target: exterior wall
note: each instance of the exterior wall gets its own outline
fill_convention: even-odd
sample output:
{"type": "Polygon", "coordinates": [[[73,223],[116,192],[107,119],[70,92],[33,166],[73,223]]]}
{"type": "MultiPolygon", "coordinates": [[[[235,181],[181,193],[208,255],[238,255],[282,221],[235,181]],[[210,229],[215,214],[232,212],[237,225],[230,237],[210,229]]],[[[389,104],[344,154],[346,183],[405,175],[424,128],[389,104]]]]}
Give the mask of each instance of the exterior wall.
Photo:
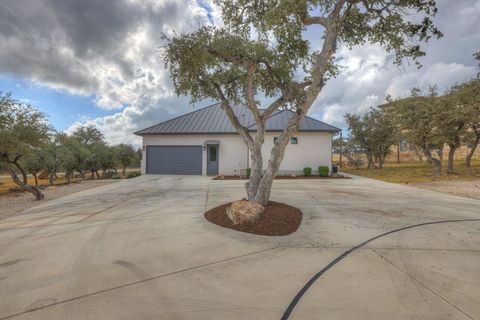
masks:
{"type": "MultiPolygon", "coordinates": [[[[197,145],[202,146],[206,140],[220,140],[219,153],[219,173],[227,175],[241,175],[245,174],[245,170],[251,161],[248,157],[248,150],[244,142],[238,134],[179,134],[175,135],[148,135],[143,137],[143,150],[141,166],[142,174],[145,174],[146,162],[146,145],[197,145]]],[[[327,166],[331,169],[331,134],[326,132],[303,132],[295,135],[298,140],[298,144],[294,145],[290,144],[287,146],[283,160],[281,164],[279,174],[302,174],[304,167],[311,167],[313,172],[317,172],[318,166],[322,165],[327,166]]],[[[270,155],[270,151],[273,146],[274,139],[279,133],[267,132],[265,135],[265,142],[262,148],[262,154],[264,161],[264,169],[266,168],[270,155]]],[[[206,175],[207,156],[205,147],[202,153],[202,174],[206,175]]]]}
{"type": "MultiPolygon", "coordinates": [[[[220,140],[219,153],[219,173],[231,175],[236,174],[240,175],[240,170],[247,168],[247,148],[240,136],[233,134],[178,134],[176,135],[148,135],[143,137],[143,148],[141,168],[142,174],[145,174],[146,162],[146,150],[145,146],[150,145],[197,145],[202,146],[206,140],[220,140]]],[[[206,176],[207,168],[207,153],[206,148],[202,148],[202,174],[206,176]]]]}
{"type": "MultiPolygon", "coordinates": [[[[311,167],[313,173],[318,173],[318,166],[328,166],[331,172],[332,137],[331,133],[325,132],[301,132],[294,135],[298,140],[298,144],[289,144],[286,149],[284,157],[279,170],[279,174],[303,174],[303,168],[307,167],[311,167]]],[[[265,135],[265,141],[262,150],[262,156],[264,160],[264,170],[268,164],[268,161],[270,157],[270,151],[274,143],[274,137],[278,136],[281,133],[273,132],[267,132],[265,135]]]]}

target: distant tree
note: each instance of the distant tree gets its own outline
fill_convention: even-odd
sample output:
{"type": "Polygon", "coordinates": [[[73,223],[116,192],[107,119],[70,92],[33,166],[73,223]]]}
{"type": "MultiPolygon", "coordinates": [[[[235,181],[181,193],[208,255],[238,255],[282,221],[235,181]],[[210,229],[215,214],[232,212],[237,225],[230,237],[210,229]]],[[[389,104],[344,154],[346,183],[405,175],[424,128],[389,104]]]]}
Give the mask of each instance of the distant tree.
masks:
{"type": "Polygon", "coordinates": [[[368,161],[367,168],[370,168],[374,162],[378,163],[379,168],[383,168],[384,161],[390,150],[391,146],[398,142],[398,138],[397,127],[394,123],[391,115],[386,112],[382,109],[371,109],[370,111],[362,116],[347,114],[345,118],[348,125],[351,137],[365,152],[368,161]]]}
{"type": "Polygon", "coordinates": [[[466,166],[471,167],[471,160],[480,142],[480,79],[475,79],[470,81],[457,86],[456,86],[453,97],[449,97],[456,99],[458,105],[457,109],[464,113],[465,129],[462,139],[464,143],[471,146],[466,158],[466,166]]]}
{"type": "Polygon", "coordinates": [[[82,126],[78,128],[73,132],[72,136],[78,140],[79,142],[88,147],[98,143],[103,143],[104,141],[104,135],[96,128],[92,126],[82,126]]]}
{"type": "Polygon", "coordinates": [[[61,169],[65,172],[65,177],[67,181],[67,184],[71,183],[71,179],[73,176],[76,169],[83,178],[83,172],[85,169],[86,164],[86,160],[88,156],[88,151],[77,139],[72,136],[68,136],[64,134],[59,134],[57,137],[59,143],[58,156],[59,165],[61,169]]]}
{"type": "Polygon", "coordinates": [[[105,177],[106,172],[110,169],[116,170],[115,154],[113,148],[109,146],[105,143],[94,143],[89,151],[90,155],[87,161],[87,165],[90,169],[92,173],[92,179],[94,172],[98,179],[105,177]],[[102,169],[102,175],[100,178],[98,171],[102,169]]]}
{"type": "Polygon", "coordinates": [[[291,137],[296,133],[307,113],[329,79],[338,73],[338,61],[335,56],[339,43],[349,47],[361,44],[380,44],[389,52],[395,53],[397,64],[405,58],[418,58],[424,55],[419,44],[441,34],[433,24],[432,18],[437,12],[435,1],[429,0],[390,1],[380,0],[359,1],[349,0],[275,0],[269,1],[247,0],[217,0],[224,27],[203,27],[193,33],[175,36],[167,41],[165,53],[167,66],[170,71],[177,94],[189,94],[193,102],[205,99],[216,99],[249,149],[252,169],[246,188],[248,200],[264,205],[268,203],[272,185],[291,137]],[[277,109],[288,108],[294,112],[271,149],[270,158],[265,167],[262,152],[267,120],[277,109]],[[231,107],[237,103],[243,103],[251,112],[257,128],[255,133],[247,129],[231,107]],[[311,26],[317,27],[318,37],[322,41],[318,50],[305,37],[305,30],[311,26]],[[273,102],[265,105],[262,112],[259,100],[263,96],[269,97],[273,102]]]}
{"type": "Polygon", "coordinates": [[[375,124],[372,118],[366,115],[362,118],[362,117],[358,115],[346,114],[345,119],[347,123],[350,136],[350,140],[355,143],[355,145],[362,149],[367,159],[367,168],[370,169],[373,164],[374,158],[374,147],[372,139],[372,133],[374,129],[375,124]]]}
{"type": "Polygon", "coordinates": [[[32,153],[35,148],[38,148],[45,144],[49,139],[50,128],[47,122],[45,114],[37,110],[33,107],[27,104],[14,100],[9,93],[5,94],[0,92],[0,159],[5,169],[10,175],[15,183],[25,190],[33,194],[39,200],[43,199],[44,195],[34,186],[29,185],[26,172],[19,162],[21,158],[32,153]],[[17,171],[21,173],[23,179],[19,179],[17,171]]]}
{"type": "Polygon", "coordinates": [[[143,155],[142,149],[140,148],[139,147],[136,151],[135,161],[133,165],[131,165],[135,168],[139,168],[141,167],[141,163],[143,155]]]}
{"type": "Polygon", "coordinates": [[[108,146],[104,140],[104,135],[97,129],[91,126],[78,127],[73,133],[72,136],[74,138],[84,147],[88,154],[83,164],[84,168],[78,168],[83,178],[85,175],[88,169],[91,173],[91,178],[94,179],[95,174],[99,180],[100,179],[99,170],[101,170],[102,164],[100,159],[103,157],[103,149],[108,146]]]}
{"type": "Polygon", "coordinates": [[[353,166],[357,169],[359,169],[364,164],[363,159],[365,155],[365,153],[363,147],[359,144],[356,141],[353,137],[349,137],[345,142],[343,150],[343,154],[344,154],[348,161],[348,166],[353,166]]]}
{"type": "Polygon", "coordinates": [[[117,159],[122,168],[122,175],[125,176],[126,174],[126,169],[131,166],[135,161],[136,156],[137,156],[133,146],[126,144],[120,144],[116,146],[115,145],[114,150],[115,158],[117,159]]]}
{"type": "Polygon", "coordinates": [[[35,186],[38,186],[38,174],[41,170],[45,169],[46,160],[47,156],[43,148],[36,148],[22,158],[21,162],[29,173],[34,177],[35,182],[35,186]]]}
{"type": "Polygon", "coordinates": [[[57,178],[57,174],[60,168],[59,153],[59,145],[58,136],[54,136],[50,142],[44,146],[45,154],[44,163],[44,167],[48,174],[49,185],[52,186],[57,178]]]}
{"type": "Polygon", "coordinates": [[[468,83],[461,83],[463,84],[458,84],[449,89],[447,93],[443,96],[438,98],[439,100],[436,116],[438,120],[437,123],[444,137],[446,143],[449,147],[447,173],[451,174],[455,173],[454,168],[454,159],[456,150],[461,147],[462,139],[467,135],[468,129],[468,125],[475,118],[479,119],[473,108],[473,100],[475,95],[479,96],[478,93],[472,92],[472,86],[468,83]]]}
{"type": "Polygon", "coordinates": [[[102,171],[102,178],[105,178],[106,174],[109,169],[111,169],[117,172],[117,164],[115,156],[115,152],[114,148],[107,145],[104,145],[104,146],[98,153],[100,164],[102,171]]]}
{"type": "Polygon", "coordinates": [[[444,142],[444,133],[439,129],[438,120],[439,98],[431,96],[412,96],[410,97],[396,100],[389,103],[385,108],[389,108],[389,113],[394,117],[394,121],[399,124],[401,130],[409,143],[420,150],[424,154],[428,161],[433,167],[433,176],[440,176],[442,164],[440,160],[434,156],[434,152],[439,150],[444,142]]]}

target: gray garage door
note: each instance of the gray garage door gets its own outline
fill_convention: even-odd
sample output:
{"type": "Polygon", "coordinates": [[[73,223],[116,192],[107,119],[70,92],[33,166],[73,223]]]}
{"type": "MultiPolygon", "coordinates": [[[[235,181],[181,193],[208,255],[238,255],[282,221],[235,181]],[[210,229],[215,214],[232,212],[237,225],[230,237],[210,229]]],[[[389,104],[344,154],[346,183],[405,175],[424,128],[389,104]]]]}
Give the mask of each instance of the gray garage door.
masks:
{"type": "Polygon", "coordinates": [[[147,146],[146,163],[146,174],[165,174],[198,175],[202,174],[202,146],[147,146]]]}

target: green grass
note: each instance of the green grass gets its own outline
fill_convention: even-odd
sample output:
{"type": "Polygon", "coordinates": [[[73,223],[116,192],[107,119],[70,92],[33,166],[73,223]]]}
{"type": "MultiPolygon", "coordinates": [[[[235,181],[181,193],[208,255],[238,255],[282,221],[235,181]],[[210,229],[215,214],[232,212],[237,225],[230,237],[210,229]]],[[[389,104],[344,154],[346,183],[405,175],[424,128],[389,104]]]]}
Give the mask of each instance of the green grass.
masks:
{"type": "Polygon", "coordinates": [[[361,168],[357,170],[354,168],[346,167],[342,167],[340,171],[369,178],[395,183],[408,183],[438,181],[461,180],[471,180],[480,179],[480,160],[472,161],[472,166],[469,168],[465,167],[464,161],[455,161],[455,167],[456,174],[446,174],[446,164],[445,162],[442,168],[442,175],[436,179],[432,175],[433,170],[431,165],[425,162],[413,162],[397,164],[395,163],[389,163],[385,164],[383,169],[371,169],[361,168]]]}

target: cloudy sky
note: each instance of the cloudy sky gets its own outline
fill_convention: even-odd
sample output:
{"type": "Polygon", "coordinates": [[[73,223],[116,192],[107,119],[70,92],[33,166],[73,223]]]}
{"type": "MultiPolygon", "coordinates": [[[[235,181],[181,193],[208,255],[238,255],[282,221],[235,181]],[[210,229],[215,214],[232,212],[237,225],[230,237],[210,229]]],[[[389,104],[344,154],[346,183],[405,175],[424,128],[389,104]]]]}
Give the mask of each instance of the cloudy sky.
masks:
{"type": "MultiPolygon", "coordinates": [[[[28,102],[47,113],[56,130],[67,131],[81,124],[91,124],[102,130],[111,144],[126,142],[139,144],[140,140],[132,132],[208,104],[190,105],[188,97],[176,97],[172,89],[172,84],[160,58],[161,34],[181,33],[195,30],[200,25],[217,22],[218,14],[209,0],[121,0],[109,1],[87,0],[1,0],[0,5],[0,91],[12,92],[15,98],[28,102]]],[[[422,59],[423,68],[406,65],[399,67],[392,64],[393,57],[385,54],[381,48],[374,46],[355,47],[351,50],[341,46],[338,53],[343,67],[342,75],[330,81],[309,112],[311,116],[340,127],[344,127],[343,116],[346,112],[360,113],[383,102],[387,94],[397,97],[404,95],[414,86],[425,88],[435,83],[442,90],[457,82],[470,79],[476,74],[476,63],[471,54],[480,50],[480,0],[439,0],[436,23],[445,35],[441,40],[431,42],[426,46],[427,56],[422,59]]],[[[306,32],[312,43],[318,43],[320,36],[315,30],[306,32]]]]}

